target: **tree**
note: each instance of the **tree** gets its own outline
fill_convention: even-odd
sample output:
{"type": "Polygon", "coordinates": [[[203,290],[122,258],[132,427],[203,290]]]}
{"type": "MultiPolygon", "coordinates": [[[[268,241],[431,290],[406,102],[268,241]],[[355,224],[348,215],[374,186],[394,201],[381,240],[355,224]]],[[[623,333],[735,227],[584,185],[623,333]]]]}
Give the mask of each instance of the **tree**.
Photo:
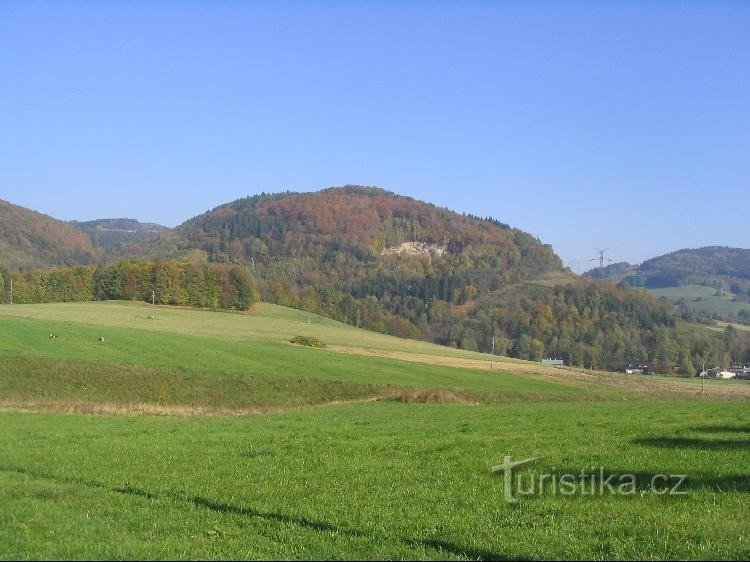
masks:
{"type": "Polygon", "coordinates": [[[514,356],[521,359],[530,359],[530,355],[532,351],[532,339],[529,335],[524,333],[518,339],[515,346],[514,351],[514,356]]]}
{"type": "Polygon", "coordinates": [[[690,357],[690,352],[684,348],[680,350],[678,364],[679,375],[685,377],[691,377],[695,375],[695,368],[690,357]]]}
{"type": "Polygon", "coordinates": [[[257,290],[254,278],[244,269],[236,267],[230,271],[230,277],[232,281],[237,288],[237,297],[233,306],[239,310],[247,310],[252,304],[258,300],[257,290]]]}

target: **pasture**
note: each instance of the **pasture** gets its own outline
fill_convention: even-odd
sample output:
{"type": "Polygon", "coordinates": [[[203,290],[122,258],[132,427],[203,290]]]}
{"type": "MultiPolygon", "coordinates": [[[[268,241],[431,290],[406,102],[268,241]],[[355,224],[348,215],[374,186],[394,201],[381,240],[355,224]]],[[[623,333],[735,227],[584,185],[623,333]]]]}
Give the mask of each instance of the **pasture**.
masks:
{"type": "Polygon", "coordinates": [[[490,370],[487,356],[383,336],[285,308],[261,304],[248,314],[217,313],[122,303],[0,306],[0,558],[329,558],[528,559],[546,558],[745,559],[750,556],[750,413],[746,382],[707,381],[708,392],[698,395],[696,381],[660,380],[539,368],[524,362],[495,359],[490,370]],[[634,475],[635,493],[588,493],[583,478],[575,494],[565,495],[549,489],[506,503],[503,475],[490,472],[507,454],[516,459],[542,457],[522,470],[524,476],[577,474],[600,468],[607,475],[634,475]],[[655,493],[648,483],[659,475],[685,475],[679,495],[655,493]],[[288,343],[296,335],[315,337],[327,345],[322,350],[288,343]]]}
{"type": "Polygon", "coordinates": [[[686,286],[652,289],[646,289],[657,297],[665,297],[671,302],[676,303],[682,299],[688,307],[700,313],[715,314],[723,316],[736,315],[743,311],[750,311],[750,303],[737,301],[730,294],[716,295],[716,290],[706,286],[698,285],[684,285],[686,286]]]}

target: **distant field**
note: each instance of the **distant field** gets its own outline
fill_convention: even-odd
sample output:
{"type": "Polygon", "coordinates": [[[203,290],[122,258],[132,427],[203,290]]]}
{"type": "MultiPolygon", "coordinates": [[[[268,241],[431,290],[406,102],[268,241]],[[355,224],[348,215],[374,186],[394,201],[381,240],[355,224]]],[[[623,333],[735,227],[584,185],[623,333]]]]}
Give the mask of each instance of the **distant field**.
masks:
{"type": "Polygon", "coordinates": [[[384,336],[281,307],[260,304],[249,314],[218,313],[126,303],[76,303],[0,307],[0,558],[326,558],[529,559],[546,558],[747,559],[750,555],[747,499],[750,492],[750,384],[743,381],[708,381],[682,380],[543,368],[537,364],[496,358],[490,371],[489,356],[384,336]],[[601,471],[606,476],[633,475],[633,494],[590,494],[583,478],[571,497],[547,490],[511,505],[504,501],[504,477],[489,470],[507,455],[517,459],[542,456],[522,471],[527,478],[601,471]],[[659,475],[687,475],[679,496],[656,494],[648,485],[659,475]],[[294,335],[313,336],[328,344],[323,350],[288,343],[294,335]]]}
{"type": "Polygon", "coordinates": [[[750,303],[740,302],[734,302],[730,296],[715,296],[716,290],[709,287],[698,285],[685,285],[685,286],[655,289],[647,289],[647,291],[659,297],[665,297],[673,303],[683,298],[687,301],[687,305],[698,312],[712,314],[719,314],[725,316],[731,314],[735,315],[744,310],[750,311],[750,303]]]}

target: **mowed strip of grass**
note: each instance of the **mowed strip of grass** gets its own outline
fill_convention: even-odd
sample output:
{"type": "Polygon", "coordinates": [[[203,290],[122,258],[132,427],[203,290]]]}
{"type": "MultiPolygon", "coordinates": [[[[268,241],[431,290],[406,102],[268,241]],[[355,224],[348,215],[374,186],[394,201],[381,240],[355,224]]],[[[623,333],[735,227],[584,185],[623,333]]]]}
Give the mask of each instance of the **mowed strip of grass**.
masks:
{"type": "Polygon", "coordinates": [[[236,418],[162,418],[0,413],[0,552],[4,558],[386,558],[517,559],[558,558],[611,559],[745,559],[750,555],[748,497],[750,490],[750,413],[741,402],[655,402],[508,404],[491,406],[419,405],[384,402],[236,418]],[[522,470],[525,475],[579,473],[601,467],[609,474],[634,474],[638,481],[638,493],[562,496],[551,492],[520,498],[517,505],[504,502],[504,478],[489,471],[505,454],[517,459],[543,456],[522,470]],[[647,485],[655,474],[687,475],[679,496],[652,494],[647,485]]]}
{"type": "Polygon", "coordinates": [[[522,400],[571,400],[608,398],[620,395],[617,391],[588,386],[578,381],[551,381],[539,376],[456,368],[373,357],[339,354],[325,350],[278,343],[225,340],[217,338],[153,332],[148,330],[4,317],[0,323],[0,399],[48,399],[125,402],[140,401],[230,407],[292,406],[323,401],[386,395],[396,387],[452,390],[471,393],[471,400],[482,401],[522,400]]]}

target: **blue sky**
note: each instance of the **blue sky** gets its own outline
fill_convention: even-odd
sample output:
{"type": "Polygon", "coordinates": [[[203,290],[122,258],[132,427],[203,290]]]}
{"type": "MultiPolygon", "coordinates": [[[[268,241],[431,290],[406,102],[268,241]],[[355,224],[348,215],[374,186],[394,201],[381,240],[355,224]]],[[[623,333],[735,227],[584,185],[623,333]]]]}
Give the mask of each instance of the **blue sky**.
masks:
{"type": "Polygon", "coordinates": [[[719,244],[750,248],[750,3],[746,2],[137,2],[45,2],[0,0],[0,197],[66,220],[124,216],[173,225],[231,199],[263,191],[306,191],[350,183],[375,185],[461,211],[495,217],[550,242],[567,265],[587,269],[595,247],[606,248],[612,260],[636,262],[680,248],[719,244]]]}

